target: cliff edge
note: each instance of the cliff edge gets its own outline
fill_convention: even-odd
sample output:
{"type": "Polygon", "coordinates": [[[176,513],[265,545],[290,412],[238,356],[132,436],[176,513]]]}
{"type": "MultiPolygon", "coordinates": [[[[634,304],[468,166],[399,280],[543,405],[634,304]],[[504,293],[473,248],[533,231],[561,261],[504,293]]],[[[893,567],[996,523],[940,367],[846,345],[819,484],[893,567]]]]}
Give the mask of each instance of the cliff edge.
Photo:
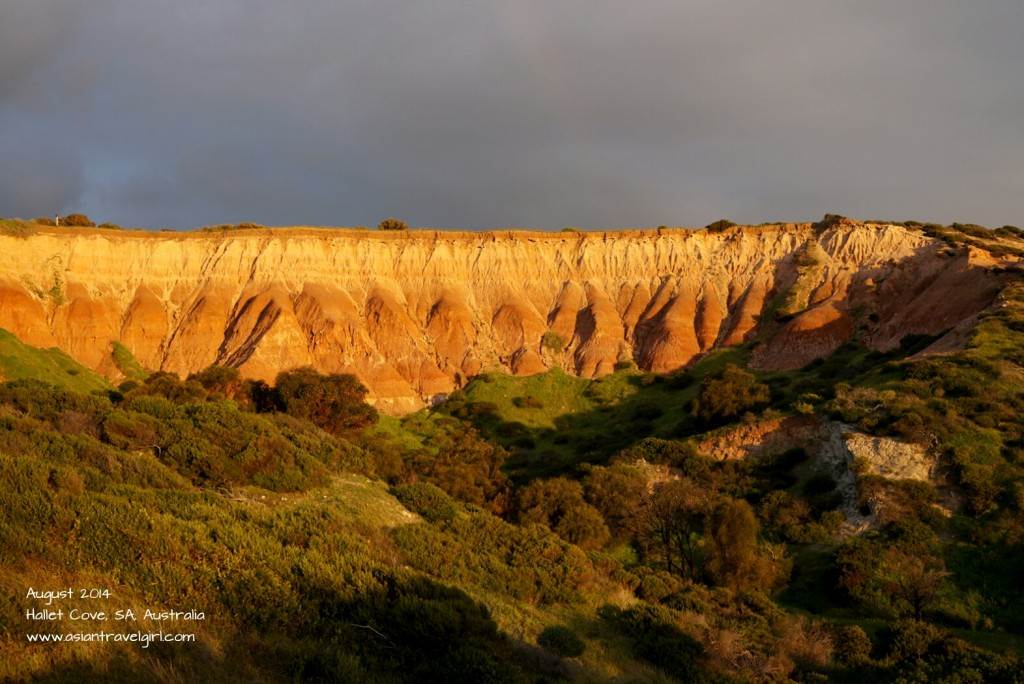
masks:
{"type": "Polygon", "coordinates": [[[611,372],[618,362],[635,361],[641,368],[661,373],[681,367],[713,348],[755,341],[754,363],[766,368],[795,368],[827,354],[854,336],[879,349],[893,348],[906,334],[954,335],[991,303],[999,289],[1005,260],[973,247],[954,248],[913,228],[843,221],[818,224],[788,224],[709,231],[668,230],[583,233],[413,231],[400,233],[347,230],[279,229],[186,233],[42,230],[26,237],[0,236],[0,326],[34,347],[59,347],[81,363],[117,380],[110,345],[118,340],[146,367],[186,374],[215,363],[238,367],[245,376],[270,380],[282,369],[310,365],[324,372],[354,372],[369,387],[372,399],[386,412],[407,412],[448,393],[486,369],[531,375],[555,366],[588,378],[611,372]]]}

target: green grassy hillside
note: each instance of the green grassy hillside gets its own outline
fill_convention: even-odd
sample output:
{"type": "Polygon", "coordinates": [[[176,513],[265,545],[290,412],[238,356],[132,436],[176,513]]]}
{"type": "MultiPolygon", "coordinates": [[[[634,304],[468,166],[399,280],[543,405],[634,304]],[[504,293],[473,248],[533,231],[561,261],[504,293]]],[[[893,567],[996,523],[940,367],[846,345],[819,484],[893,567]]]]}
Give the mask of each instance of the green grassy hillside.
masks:
{"type": "Polygon", "coordinates": [[[149,371],[145,370],[129,349],[119,342],[116,341],[111,344],[111,357],[115,365],[122,375],[129,380],[139,381],[144,379],[149,375],[149,371]]]}
{"type": "Polygon", "coordinates": [[[0,378],[8,380],[27,379],[38,379],[62,388],[83,392],[110,389],[111,385],[101,376],[78,363],[57,348],[42,349],[26,345],[8,331],[0,329],[0,378]]]}
{"type": "Polygon", "coordinates": [[[508,467],[511,474],[520,479],[570,472],[580,462],[600,462],[644,436],[671,438],[691,432],[690,403],[697,393],[700,380],[721,371],[729,363],[744,364],[749,352],[744,347],[716,351],[706,356],[685,372],[670,376],[656,376],[628,367],[596,380],[582,379],[556,369],[540,375],[521,377],[491,374],[473,379],[464,390],[452,396],[440,411],[472,422],[487,435],[511,451],[513,455],[508,467]]]}

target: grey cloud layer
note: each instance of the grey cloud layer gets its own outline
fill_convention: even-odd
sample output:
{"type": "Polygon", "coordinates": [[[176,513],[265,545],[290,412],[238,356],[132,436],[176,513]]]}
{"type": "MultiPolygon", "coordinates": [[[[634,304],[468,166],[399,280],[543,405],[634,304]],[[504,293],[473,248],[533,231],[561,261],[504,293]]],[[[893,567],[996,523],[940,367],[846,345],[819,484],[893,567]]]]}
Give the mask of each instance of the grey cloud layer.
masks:
{"type": "Polygon", "coordinates": [[[1024,134],[1023,5],[1016,0],[995,0],[969,5],[951,0],[854,1],[612,2],[585,0],[493,2],[185,0],[176,3],[136,0],[0,0],[0,215],[31,216],[75,209],[124,224],[184,227],[240,219],[266,223],[371,224],[392,213],[419,225],[474,227],[516,225],[593,227],[707,222],[722,215],[738,220],[805,219],[833,210],[863,217],[1024,223],[1024,134]]]}

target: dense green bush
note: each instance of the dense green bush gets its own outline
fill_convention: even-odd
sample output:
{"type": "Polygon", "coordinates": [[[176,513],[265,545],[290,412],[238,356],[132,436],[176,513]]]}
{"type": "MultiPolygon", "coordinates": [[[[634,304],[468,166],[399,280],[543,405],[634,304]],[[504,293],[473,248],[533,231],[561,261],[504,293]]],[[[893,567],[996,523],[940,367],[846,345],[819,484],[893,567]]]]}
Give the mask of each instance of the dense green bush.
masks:
{"type": "Polygon", "coordinates": [[[560,353],[565,349],[566,343],[562,336],[552,331],[546,331],[541,338],[541,345],[542,349],[555,353],[560,353]]]}
{"type": "Polygon", "coordinates": [[[206,392],[212,395],[223,398],[239,399],[242,395],[243,382],[237,368],[228,367],[216,365],[212,365],[198,372],[189,375],[186,382],[193,381],[198,382],[206,392]]]}
{"type": "Polygon", "coordinates": [[[362,450],[341,438],[330,436],[306,422],[287,422],[287,416],[263,416],[240,410],[233,401],[205,399],[201,384],[183,384],[170,374],[155,374],[116,406],[106,397],[69,392],[30,380],[0,384],[0,407],[8,406],[37,422],[28,430],[23,422],[13,422],[5,432],[0,424],[0,446],[20,444],[21,453],[52,453],[69,449],[100,464],[122,458],[119,452],[151,455],[199,485],[256,484],[273,490],[300,490],[326,483],[330,470],[344,466],[365,471],[368,459],[362,450]]]}
{"type": "Polygon", "coordinates": [[[737,591],[761,590],[770,591],[784,582],[788,569],[781,552],[766,552],[759,542],[759,527],[753,510],[746,501],[733,499],[721,502],[711,515],[708,525],[709,548],[706,572],[719,584],[737,591]]]}
{"type": "Polygon", "coordinates": [[[365,402],[367,390],[353,375],[343,374],[321,375],[309,367],[280,373],[275,382],[276,398],[281,410],[289,415],[308,420],[323,429],[335,434],[343,434],[364,428],[376,422],[378,418],[377,411],[365,402]]]}
{"type": "Polygon", "coordinates": [[[599,548],[609,540],[609,531],[599,511],[584,500],[582,486],[578,482],[563,478],[555,478],[548,480],[536,480],[520,490],[518,500],[519,521],[524,524],[542,524],[555,532],[564,539],[583,548],[599,548]]]}
{"type": "Polygon", "coordinates": [[[545,628],[538,637],[537,641],[539,645],[561,657],[568,658],[579,657],[585,650],[585,644],[571,628],[561,625],[545,628]]]}
{"type": "Polygon", "coordinates": [[[392,494],[408,509],[420,515],[429,522],[452,521],[459,512],[459,505],[441,489],[429,483],[412,483],[396,486],[391,489],[392,494]]]}
{"type": "Polygon", "coordinates": [[[624,536],[636,531],[636,520],[643,501],[647,493],[647,479],[641,469],[635,466],[626,464],[618,464],[607,467],[591,467],[583,480],[584,498],[600,512],[611,533],[617,536],[624,536]]]}
{"type": "Polygon", "coordinates": [[[744,413],[767,405],[771,399],[768,385],[758,382],[753,374],[745,371],[733,364],[728,364],[724,370],[716,376],[706,378],[701,384],[694,406],[693,412],[705,425],[712,426],[740,416],[744,413]]]}
{"type": "Polygon", "coordinates": [[[865,630],[857,624],[838,627],[835,634],[836,656],[841,663],[855,666],[869,661],[873,645],[865,630]]]}
{"type": "Polygon", "coordinates": [[[404,455],[405,479],[414,478],[430,482],[460,501],[486,507],[499,514],[509,509],[512,485],[502,470],[507,454],[504,449],[482,438],[475,429],[452,419],[440,419],[423,426],[424,436],[431,447],[407,451],[404,455]]]}
{"type": "Polygon", "coordinates": [[[194,377],[182,382],[177,374],[161,371],[150,374],[140,383],[124,394],[126,398],[145,396],[155,396],[164,398],[177,403],[202,400],[206,398],[207,393],[203,386],[194,377]]]}

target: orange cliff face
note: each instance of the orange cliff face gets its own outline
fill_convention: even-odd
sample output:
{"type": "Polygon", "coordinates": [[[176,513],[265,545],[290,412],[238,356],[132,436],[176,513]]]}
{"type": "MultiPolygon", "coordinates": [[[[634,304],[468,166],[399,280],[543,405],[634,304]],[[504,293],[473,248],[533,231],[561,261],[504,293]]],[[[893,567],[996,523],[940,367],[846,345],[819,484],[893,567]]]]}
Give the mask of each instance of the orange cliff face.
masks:
{"type": "Polygon", "coordinates": [[[912,229],[845,222],[818,229],[807,223],[731,229],[720,232],[674,230],[595,233],[494,232],[480,233],[284,229],[180,234],[44,231],[26,238],[0,236],[0,326],[35,346],[58,346],[80,362],[118,379],[110,357],[111,342],[120,340],[145,367],[187,374],[214,363],[237,366],[244,376],[272,381],[281,370],[309,365],[323,372],[353,372],[366,384],[379,407],[394,414],[416,409],[489,369],[529,375],[555,367],[590,378],[611,372],[619,361],[634,360],[642,369],[663,372],[680,368],[711,349],[758,339],[754,362],[766,368],[794,368],[827,354],[856,334],[872,346],[888,350],[908,333],[938,334],[966,324],[993,300],[1001,277],[975,249],[956,251],[912,229]],[[768,311],[789,293],[799,291],[799,301],[782,322],[768,311]]]}

